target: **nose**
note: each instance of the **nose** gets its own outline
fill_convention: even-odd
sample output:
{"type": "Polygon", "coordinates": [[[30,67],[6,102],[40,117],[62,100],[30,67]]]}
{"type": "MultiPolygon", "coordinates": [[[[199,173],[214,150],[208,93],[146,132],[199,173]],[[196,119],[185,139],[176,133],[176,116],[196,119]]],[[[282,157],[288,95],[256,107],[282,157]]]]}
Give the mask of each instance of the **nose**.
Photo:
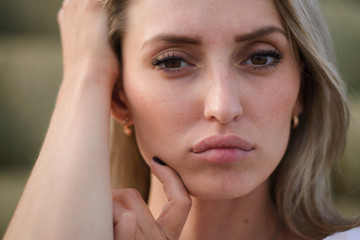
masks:
{"type": "Polygon", "coordinates": [[[206,84],[208,87],[204,102],[204,117],[208,120],[216,120],[223,124],[226,124],[240,117],[243,113],[243,109],[240,101],[239,84],[234,78],[231,73],[231,70],[223,69],[221,72],[220,70],[214,71],[208,75],[208,84],[206,84]]]}

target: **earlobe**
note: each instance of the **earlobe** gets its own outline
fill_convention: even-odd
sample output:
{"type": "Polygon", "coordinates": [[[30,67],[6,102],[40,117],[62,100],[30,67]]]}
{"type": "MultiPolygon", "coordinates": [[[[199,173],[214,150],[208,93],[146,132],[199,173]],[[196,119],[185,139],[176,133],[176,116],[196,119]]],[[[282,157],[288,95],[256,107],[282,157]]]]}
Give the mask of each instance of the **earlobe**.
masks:
{"type": "Polygon", "coordinates": [[[299,94],[298,99],[297,99],[293,109],[292,114],[291,125],[293,129],[297,128],[299,124],[299,115],[302,113],[303,109],[303,98],[301,94],[299,94]]]}
{"type": "Polygon", "coordinates": [[[297,116],[301,114],[303,110],[303,101],[302,96],[299,95],[297,100],[295,104],[292,112],[292,116],[297,116]]]}
{"type": "Polygon", "coordinates": [[[126,120],[126,125],[131,126],[133,123],[132,115],[129,106],[127,98],[123,89],[121,88],[116,84],[114,88],[112,93],[111,108],[111,113],[113,118],[117,121],[123,125],[126,120]]]}

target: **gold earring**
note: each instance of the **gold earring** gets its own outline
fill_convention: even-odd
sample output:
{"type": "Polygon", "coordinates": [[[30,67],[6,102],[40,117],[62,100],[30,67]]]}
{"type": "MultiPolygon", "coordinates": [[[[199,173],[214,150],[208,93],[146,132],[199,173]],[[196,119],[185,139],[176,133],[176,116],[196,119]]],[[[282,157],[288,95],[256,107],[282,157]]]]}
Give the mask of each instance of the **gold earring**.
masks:
{"type": "Polygon", "coordinates": [[[293,115],[292,122],[292,128],[294,129],[298,127],[299,123],[299,119],[297,115],[295,115],[294,117],[293,115]]]}
{"type": "Polygon", "coordinates": [[[124,130],[125,135],[130,136],[132,134],[132,130],[131,126],[127,125],[127,123],[129,119],[127,118],[125,118],[122,122],[123,128],[123,132],[124,130]]]}

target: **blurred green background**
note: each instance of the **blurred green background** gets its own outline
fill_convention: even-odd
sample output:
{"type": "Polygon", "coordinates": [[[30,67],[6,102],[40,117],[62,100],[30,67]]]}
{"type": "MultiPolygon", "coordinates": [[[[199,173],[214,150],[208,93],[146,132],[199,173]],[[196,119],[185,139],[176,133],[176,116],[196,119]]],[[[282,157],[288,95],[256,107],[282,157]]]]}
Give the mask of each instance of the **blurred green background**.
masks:
{"type": "MultiPolygon", "coordinates": [[[[0,5],[0,236],[2,236],[14,210],[36,158],[44,138],[62,76],[61,48],[56,20],[57,11],[61,5],[61,0],[50,1],[42,0],[21,0],[11,1],[1,0],[0,5]]],[[[334,170],[333,178],[334,182],[334,198],[341,213],[345,215],[360,215],[360,63],[358,59],[360,55],[360,0],[320,0],[322,9],[334,40],[340,70],[349,87],[349,96],[351,100],[352,119],[346,152],[341,162],[334,170]]]]}

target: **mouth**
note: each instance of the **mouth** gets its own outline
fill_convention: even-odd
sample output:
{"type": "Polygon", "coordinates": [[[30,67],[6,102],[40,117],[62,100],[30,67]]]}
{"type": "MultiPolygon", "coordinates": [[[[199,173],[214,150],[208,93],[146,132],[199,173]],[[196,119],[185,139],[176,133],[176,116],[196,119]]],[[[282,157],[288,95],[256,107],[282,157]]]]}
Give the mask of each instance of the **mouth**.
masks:
{"type": "Polygon", "coordinates": [[[205,138],[194,145],[191,149],[191,153],[198,157],[202,160],[209,162],[216,163],[229,163],[238,161],[244,158],[254,150],[255,148],[254,144],[247,140],[237,136],[233,135],[216,135],[205,138]]]}
{"type": "Polygon", "coordinates": [[[194,153],[202,153],[211,149],[240,149],[244,151],[249,151],[253,149],[254,149],[254,144],[253,144],[247,140],[241,138],[233,135],[223,136],[225,135],[217,135],[209,137],[208,137],[202,140],[194,145],[191,150],[194,153]]]}

